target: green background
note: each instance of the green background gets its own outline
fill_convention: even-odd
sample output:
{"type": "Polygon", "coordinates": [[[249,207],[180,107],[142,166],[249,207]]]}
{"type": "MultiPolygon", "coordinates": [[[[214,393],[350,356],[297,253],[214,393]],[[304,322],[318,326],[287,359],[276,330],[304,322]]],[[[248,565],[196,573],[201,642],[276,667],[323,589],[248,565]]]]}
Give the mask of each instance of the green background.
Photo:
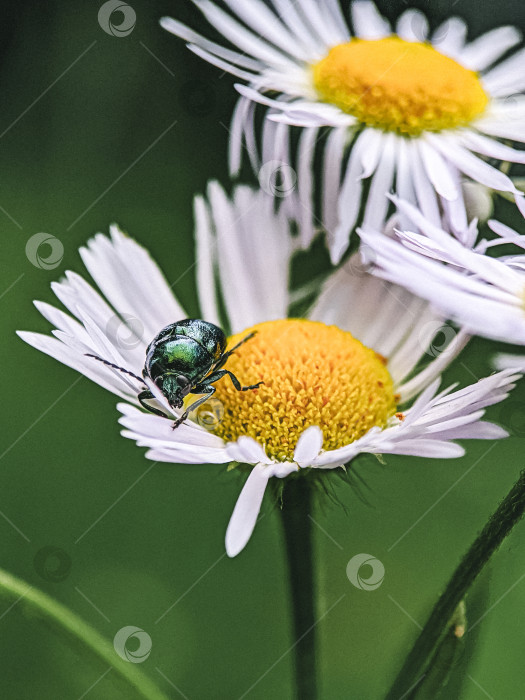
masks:
{"type": "MultiPolygon", "coordinates": [[[[98,2],[3,3],[0,81],[1,332],[3,352],[0,469],[0,565],[69,606],[110,640],[124,625],[136,625],[151,634],[152,654],[140,667],[172,698],[292,698],[287,586],[278,514],[268,500],[249,547],[233,561],[224,556],[224,531],[242,484],[241,476],[218,466],[157,465],[150,470],[142,450],[119,436],[115,397],[18,340],[14,329],[49,330],[32,305],[33,298],[55,302],[48,284],[68,269],[83,272],[77,248],[114,221],[149,248],[162,267],[188,313],[198,313],[193,275],[186,272],[193,260],[192,198],[214,176],[228,185],[226,169],[227,128],[235,101],[232,79],[200,61],[157,25],[164,13],[203,26],[188,0],[149,3],[131,0],[138,19],[133,33],[122,39],[104,34],[97,21],[98,2]],[[51,272],[35,268],[24,255],[27,239],[41,230],[61,238],[66,251],[61,265],[51,272]],[[71,561],[70,575],[58,583],[44,579],[33,562],[36,552],[49,545],[64,549],[71,561]]],[[[506,405],[491,409],[490,416],[510,428],[513,437],[498,444],[469,442],[467,457],[449,462],[389,456],[384,467],[371,457],[354,463],[366,482],[368,505],[346,484],[337,490],[348,511],[320,501],[313,516],[325,532],[315,528],[321,615],[338,602],[318,624],[322,698],[381,699],[458,560],[520,472],[525,431],[525,384],[521,384],[506,405]],[[374,592],[359,591],[348,582],[345,570],[350,557],[366,551],[385,563],[385,583],[374,592]]],[[[522,697],[524,684],[525,527],[517,526],[469,597],[468,616],[472,623],[494,606],[467,640],[453,683],[442,697],[478,700],[522,697]]],[[[131,692],[102,663],[67,645],[18,605],[0,600],[0,696],[7,699],[133,699],[131,692]]],[[[525,28],[525,6],[519,2],[480,3],[461,1],[422,4],[434,22],[456,13],[470,21],[471,38],[496,24],[513,23],[525,28]]],[[[468,382],[489,373],[494,344],[477,340],[466,350],[444,380],[468,382]]],[[[392,18],[407,6],[401,2],[380,5],[392,18]]],[[[515,215],[510,207],[499,207],[509,223],[515,215]]]]}

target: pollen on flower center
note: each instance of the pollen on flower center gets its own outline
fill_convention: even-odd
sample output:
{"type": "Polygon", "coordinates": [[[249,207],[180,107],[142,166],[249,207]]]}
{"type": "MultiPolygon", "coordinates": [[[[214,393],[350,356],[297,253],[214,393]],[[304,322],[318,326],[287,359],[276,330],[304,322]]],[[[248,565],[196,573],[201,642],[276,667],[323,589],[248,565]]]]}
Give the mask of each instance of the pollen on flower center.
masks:
{"type": "Polygon", "coordinates": [[[384,426],[397,408],[392,380],[382,357],[366,347],[347,332],[319,322],[291,319],[261,323],[229,339],[230,348],[253,329],[258,333],[238,349],[227,362],[226,368],[234,373],[244,386],[264,382],[257,390],[237,392],[228,377],[216,382],[216,396],[224,406],[222,420],[213,432],[230,442],[243,435],[251,436],[265,447],[268,456],[280,461],[292,460],[295,446],[301,433],[310,426],[319,426],[323,433],[325,451],[341,447],[359,438],[374,426],[384,426]]]}
{"type": "Polygon", "coordinates": [[[426,130],[439,131],[468,124],[485,110],[489,100],[476,73],[463,67],[454,60],[440,53],[429,44],[406,41],[395,36],[376,40],[354,39],[331,49],[327,56],[313,66],[314,85],[321,98],[355,117],[364,124],[384,130],[415,136],[426,130]]]}

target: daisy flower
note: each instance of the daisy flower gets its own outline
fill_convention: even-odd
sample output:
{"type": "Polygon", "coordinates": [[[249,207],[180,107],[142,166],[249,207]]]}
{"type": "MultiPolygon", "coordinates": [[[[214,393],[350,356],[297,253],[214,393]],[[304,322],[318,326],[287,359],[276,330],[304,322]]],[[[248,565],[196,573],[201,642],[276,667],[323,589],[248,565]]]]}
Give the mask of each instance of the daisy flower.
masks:
{"type": "Polygon", "coordinates": [[[465,388],[439,390],[439,375],[468,341],[462,331],[442,349],[436,339],[443,330],[443,321],[427,303],[399,287],[368,274],[356,255],[326,280],[306,318],[288,318],[295,295],[290,291],[289,269],[297,245],[290,220],[274,210],[272,199],[262,192],[239,186],[230,200],[216,183],[211,183],[206,198],[195,199],[198,300],[202,318],[231,330],[230,348],[252,330],[258,332],[228,359],[227,366],[245,385],[265,382],[256,390],[239,393],[226,377],[215,384],[216,395],[174,431],[173,424],[179,415],[153,383],[148,384],[164,417],[143,411],[138,398],[144,382],[88,356],[92,354],[140,376],[148,343],[164,326],[187,316],[158,268],[143,248],[114,226],[109,237],[99,234],[79,252],[99,292],[80,276],[70,272],[52,288],[69,313],[36,301],[37,308],[54,326],[53,336],[21,332],[24,341],[84,374],[125,400],[118,405],[125,436],[148,448],[147,458],[168,463],[243,463],[251,468],[226,531],[226,551],[231,557],[241,551],[251,536],[269,478],[285,478],[307,469],[330,469],[345,466],[360,453],[414,455],[444,459],[462,456],[465,449],[454,441],[462,438],[495,439],[507,435],[502,428],[481,420],[485,407],[505,399],[517,376],[511,371],[500,372],[465,388]],[[127,323],[124,343],[114,329],[115,318],[127,323]]]}
{"type": "Polygon", "coordinates": [[[360,216],[363,192],[367,190],[362,223],[367,228],[382,228],[389,204],[384,195],[393,188],[402,198],[417,204],[429,220],[438,225],[444,215],[451,230],[459,236],[466,227],[466,208],[460,180],[465,177],[496,191],[510,193],[525,213],[525,202],[510,178],[495,166],[493,162],[525,163],[525,152],[502,141],[525,142],[525,98],[525,48],[506,56],[521,40],[521,33],[512,26],[499,27],[468,43],[466,22],[456,17],[449,18],[431,34],[424,14],[409,8],[400,17],[394,29],[370,1],[358,0],[351,3],[352,32],[336,0],[249,0],[224,0],[225,10],[211,0],[192,0],[207,20],[228,41],[228,48],[206,38],[174,19],[163,18],[162,27],[186,41],[192,52],[244,81],[236,86],[241,95],[233,116],[230,145],[230,166],[233,173],[239,172],[244,144],[256,173],[267,158],[288,163],[290,127],[303,127],[294,161],[299,181],[299,203],[313,217],[315,194],[312,173],[316,149],[324,126],[329,130],[322,147],[323,173],[321,217],[334,263],[339,262],[348,245],[350,235],[360,216]],[[254,124],[254,108],[257,102],[265,106],[265,140],[270,144],[260,162],[254,124]]]}
{"type": "Polygon", "coordinates": [[[384,279],[402,285],[414,293],[432,302],[433,307],[460,324],[469,333],[508,343],[525,344],[525,254],[516,254],[497,258],[488,256],[485,251],[503,244],[512,244],[519,250],[525,248],[525,237],[498,221],[489,219],[488,226],[497,236],[492,240],[479,239],[475,219],[463,234],[464,243],[452,238],[446,231],[430,222],[413,205],[392,197],[399,210],[413,223],[412,230],[396,230],[392,238],[385,237],[381,232],[363,229],[358,232],[365,246],[362,253],[374,267],[373,272],[384,279]]]}

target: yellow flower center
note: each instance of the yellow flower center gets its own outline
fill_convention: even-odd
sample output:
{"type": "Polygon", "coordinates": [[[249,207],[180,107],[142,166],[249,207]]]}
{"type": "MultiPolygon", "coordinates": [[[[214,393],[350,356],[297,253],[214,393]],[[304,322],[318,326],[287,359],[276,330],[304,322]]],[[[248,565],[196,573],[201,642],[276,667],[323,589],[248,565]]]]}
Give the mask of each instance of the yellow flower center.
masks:
{"type": "Polygon", "coordinates": [[[258,333],[238,349],[228,361],[226,366],[244,386],[264,382],[257,390],[237,392],[228,377],[217,382],[213,401],[220,400],[223,408],[221,419],[213,432],[229,442],[244,435],[251,436],[265,448],[268,456],[279,461],[291,461],[300,434],[309,426],[318,426],[324,433],[323,449],[332,450],[343,446],[361,437],[374,426],[384,427],[397,408],[392,380],[382,357],[339,328],[312,321],[289,319],[262,323],[229,339],[230,348],[254,329],[258,333]]]}
{"type": "Polygon", "coordinates": [[[483,113],[489,101],[476,72],[466,69],[454,60],[440,53],[429,44],[406,41],[394,36],[377,40],[354,39],[331,49],[327,56],[313,66],[314,84],[322,100],[337,105],[343,111],[354,116],[364,124],[384,130],[414,136],[424,131],[439,131],[466,125],[483,113]]]}

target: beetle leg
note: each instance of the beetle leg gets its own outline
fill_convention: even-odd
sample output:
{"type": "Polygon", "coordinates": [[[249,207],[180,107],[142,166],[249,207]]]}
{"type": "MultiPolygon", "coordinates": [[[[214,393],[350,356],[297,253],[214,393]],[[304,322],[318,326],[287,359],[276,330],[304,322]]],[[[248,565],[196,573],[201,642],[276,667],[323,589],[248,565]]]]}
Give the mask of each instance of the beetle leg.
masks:
{"type": "Polygon", "coordinates": [[[159,416],[166,417],[165,413],[162,412],[158,409],[151,406],[144,401],[146,400],[155,398],[153,394],[148,390],[144,390],[139,393],[137,397],[142,407],[146,409],[147,411],[159,416]]]}
{"type": "Polygon", "coordinates": [[[214,371],[222,368],[229,358],[239,347],[252,338],[256,335],[256,331],[253,331],[246,336],[231,349],[222,355],[222,356],[214,368],[214,371]]]}
{"type": "Polygon", "coordinates": [[[192,393],[200,393],[205,394],[190,405],[184,412],[174,423],[172,427],[173,430],[180,426],[188,417],[189,413],[208,400],[216,391],[215,387],[202,383],[197,385],[193,388],[192,393]]]}
{"type": "Polygon", "coordinates": [[[221,369],[214,371],[204,379],[203,384],[200,386],[205,386],[215,382],[227,375],[229,376],[235,388],[239,391],[246,391],[256,389],[262,384],[264,384],[263,380],[254,385],[246,386],[242,387],[237,377],[233,373],[228,370],[221,369]]]}

